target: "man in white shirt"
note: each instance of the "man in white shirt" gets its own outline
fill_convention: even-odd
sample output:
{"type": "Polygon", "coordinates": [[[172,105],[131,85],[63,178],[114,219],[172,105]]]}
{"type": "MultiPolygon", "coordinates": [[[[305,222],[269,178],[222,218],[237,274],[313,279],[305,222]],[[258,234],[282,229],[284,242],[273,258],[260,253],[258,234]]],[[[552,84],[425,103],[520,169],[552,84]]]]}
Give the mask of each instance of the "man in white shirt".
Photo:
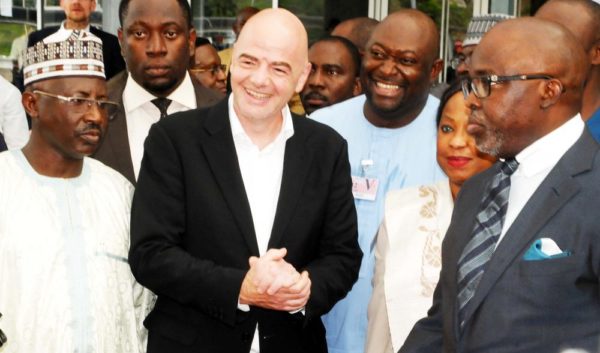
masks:
{"type": "Polygon", "coordinates": [[[121,54],[119,43],[116,36],[112,34],[90,25],[91,17],[96,8],[96,0],[60,0],[60,6],[64,11],[65,15],[65,19],[60,26],[55,26],[47,27],[29,34],[27,43],[27,47],[32,46],[57,31],[72,30],[84,30],[90,32],[102,40],[103,46],[103,54],[106,78],[108,80],[120,72],[125,69],[125,63],[121,54]]]}
{"type": "Polygon", "coordinates": [[[191,12],[188,2],[183,0],[151,1],[141,0],[127,0],[121,2],[119,9],[121,25],[118,34],[128,70],[112,78],[108,84],[109,98],[120,103],[120,107],[111,113],[110,127],[105,140],[96,153],[94,157],[123,174],[127,179],[135,185],[144,151],[144,141],[152,124],[167,115],[182,111],[209,106],[224,97],[220,94],[202,86],[190,78],[187,70],[190,56],[193,52],[196,35],[191,23],[191,12]]]}
{"type": "Polygon", "coordinates": [[[113,103],[107,100],[106,85],[103,69],[101,41],[87,32],[65,31],[52,35],[28,50],[24,71],[26,88],[21,101],[32,119],[32,136],[23,149],[0,153],[0,297],[1,327],[8,339],[0,351],[6,353],[51,352],[144,352],[146,332],[141,324],[152,302],[152,294],[136,283],[128,265],[130,203],[133,192],[133,186],[118,173],[88,156],[97,148],[108,125],[107,107],[113,103]]]}
{"type": "Polygon", "coordinates": [[[467,103],[472,110],[467,131],[475,137],[478,148],[501,158],[496,165],[465,183],[456,201],[451,223],[442,246],[442,268],[440,278],[428,316],[416,324],[400,352],[450,352],[549,353],[571,348],[596,353],[600,345],[600,225],[597,218],[600,205],[600,149],[579,116],[589,61],[582,47],[568,30],[555,23],[534,18],[522,18],[502,22],[488,32],[474,51],[469,71],[469,81],[463,87],[468,93],[467,103]]]}
{"type": "Polygon", "coordinates": [[[0,96],[0,136],[2,136],[8,149],[20,149],[25,145],[29,138],[29,132],[27,120],[23,106],[18,103],[21,99],[21,94],[17,88],[0,75],[0,92],[3,92],[0,96]]]}
{"type": "Polygon", "coordinates": [[[157,305],[145,322],[149,331],[148,352],[318,353],[327,351],[323,326],[320,317],[348,292],[357,277],[361,256],[357,241],[355,208],[353,204],[346,143],[333,129],[311,120],[292,115],[287,105],[291,96],[301,90],[310,70],[307,54],[307,34],[300,20],[286,9],[266,9],[253,16],[246,24],[235,45],[231,70],[232,95],[211,108],[179,113],[154,125],[146,141],[144,157],[132,208],[130,264],[136,278],[158,294],[157,305]]]}

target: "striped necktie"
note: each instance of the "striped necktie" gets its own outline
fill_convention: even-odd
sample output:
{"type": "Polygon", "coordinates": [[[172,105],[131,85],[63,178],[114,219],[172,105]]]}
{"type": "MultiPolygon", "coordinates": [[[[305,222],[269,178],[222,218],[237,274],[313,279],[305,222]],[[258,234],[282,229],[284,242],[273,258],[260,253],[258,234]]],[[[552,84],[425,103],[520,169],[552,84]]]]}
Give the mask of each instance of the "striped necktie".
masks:
{"type": "Polygon", "coordinates": [[[172,101],[170,99],[164,98],[157,98],[150,101],[159,109],[160,113],[160,119],[161,119],[167,116],[167,110],[170,105],[172,101]]]}
{"type": "Polygon", "coordinates": [[[472,238],[463,250],[458,262],[458,288],[459,322],[462,330],[464,323],[464,315],[482,277],[486,266],[495,250],[496,244],[501,234],[508,203],[508,198],[510,187],[510,177],[518,167],[518,162],[514,159],[508,159],[502,163],[500,172],[495,175],[485,193],[477,216],[472,238]]]}

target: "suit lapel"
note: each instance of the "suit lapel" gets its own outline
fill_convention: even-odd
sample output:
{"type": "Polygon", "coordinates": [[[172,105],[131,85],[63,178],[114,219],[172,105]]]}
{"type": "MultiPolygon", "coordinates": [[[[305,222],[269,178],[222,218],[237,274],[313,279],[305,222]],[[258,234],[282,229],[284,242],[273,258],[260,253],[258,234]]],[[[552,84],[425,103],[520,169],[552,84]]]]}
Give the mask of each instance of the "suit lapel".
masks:
{"type": "Polygon", "coordinates": [[[526,248],[534,241],[540,230],[559,209],[580,190],[580,185],[573,176],[592,169],[592,163],[598,147],[586,130],[581,138],[565,154],[540,185],[525,205],[499,244],[490,261],[465,315],[465,321],[469,319],[508,267],[519,258],[526,248]]]}
{"type": "Polygon", "coordinates": [[[286,142],[282,179],[276,213],[268,246],[268,248],[279,248],[286,227],[292,215],[301,196],[301,192],[304,186],[305,179],[310,168],[311,156],[306,149],[310,144],[306,142],[307,136],[302,125],[297,123],[297,119],[305,119],[294,117],[294,135],[286,142]]]}
{"type": "Polygon", "coordinates": [[[133,168],[133,163],[131,157],[126,117],[122,98],[128,75],[124,71],[115,78],[114,90],[109,89],[109,99],[113,100],[119,103],[119,107],[114,111],[109,113],[110,117],[109,131],[106,137],[106,142],[114,159],[119,168],[132,183],[135,184],[135,176],[133,168]]]}
{"type": "Polygon", "coordinates": [[[259,256],[259,252],[250,208],[239,166],[228,117],[228,99],[224,99],[209,111],[209,115],[205,123],[205,127],[208,133],[208,138],[201,142],[201,147],[227,204],[232,213],[248,247],[252,255],[259,256]]]}
{"type": "MultiPolygon", "coordinates": [[[[457,293],[457,281],[458,261],[463,250],[471,238],[473,229],[475,225],[475,216],[480,208],[482,190],[484,190],[489,183],[493,175],[497,173],[500,168],[500,164],[496,163],[492,167],[485,171],[480,175],[468,180],[461,190],[457,203],[460,202],[461,206],[460,214],[454,209],[450,226],[445,237],[443,244],[443,248],[449,249],[443,252],[443,266],[450,265],[455,267],[448,271],[450,288],[449,290],[456,299],[457,293]],[[468,214],[468,219],[463,216],[468,214]]],[[[451,309],[454,322],[454,333],[458,343],[460,334],[456,304],[451,309]]]]}

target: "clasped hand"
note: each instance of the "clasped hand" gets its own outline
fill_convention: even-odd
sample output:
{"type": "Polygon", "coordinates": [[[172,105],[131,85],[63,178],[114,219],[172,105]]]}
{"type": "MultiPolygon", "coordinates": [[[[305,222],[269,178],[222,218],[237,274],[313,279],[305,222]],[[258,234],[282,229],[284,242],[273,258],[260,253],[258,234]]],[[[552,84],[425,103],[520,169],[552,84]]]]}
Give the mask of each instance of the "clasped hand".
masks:
{"type": "Polygon", "coordinates": [[[288,251],[284,248],[279,249],[271,249],[265,254],[259,258],[254,256],[249,258],[250,267],[242,283],[240,294],[240,303],[252,305],[270,309],[285,311],[295,311],[304,308],[309,298],[310,294],[311,282],[307,270],[300,273],[290,264],[283,259],[288,251]]]}

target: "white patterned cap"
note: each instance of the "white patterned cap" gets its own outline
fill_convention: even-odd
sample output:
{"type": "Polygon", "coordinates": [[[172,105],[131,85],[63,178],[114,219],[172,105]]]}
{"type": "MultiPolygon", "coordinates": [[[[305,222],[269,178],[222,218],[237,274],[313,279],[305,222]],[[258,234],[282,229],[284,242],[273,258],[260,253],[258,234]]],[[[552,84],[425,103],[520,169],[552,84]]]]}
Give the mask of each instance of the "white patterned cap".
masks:
{"type": "Polygon", "coordinates": [[[488,32],[496,24],[505,20],[515,18],[507,14],[493,13],[479,16],[474,16],[469,23],[466,35],[462,45],[463,47],[473,45],[477,45],[481,40],[484,34],[488,32]]]}
{"type": "Polygon", "coordinates": [[[89,32],[77,30],[60,30],[28,48],[26,53],[23,73],[25,85],[38,81],[50,78],[62,77],[87,76],[105,78],[102,48],[102,42],[100,39],[89,32]]]}

